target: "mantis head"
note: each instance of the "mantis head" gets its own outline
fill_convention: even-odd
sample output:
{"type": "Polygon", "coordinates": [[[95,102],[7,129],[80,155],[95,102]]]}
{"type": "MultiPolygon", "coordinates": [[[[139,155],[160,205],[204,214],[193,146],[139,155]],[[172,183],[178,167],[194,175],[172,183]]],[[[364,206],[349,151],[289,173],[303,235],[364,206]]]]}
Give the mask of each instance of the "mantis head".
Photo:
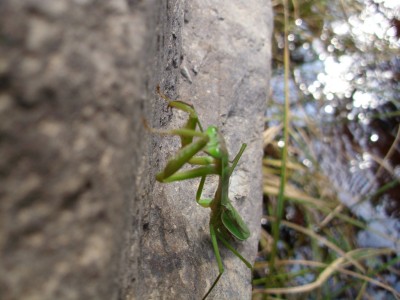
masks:
{"type": "Polygon", "coordinates": [[[205,132],[209,138],[209,141],[205,150],[205,152],[212,156],[213,157],[219,159],[228,157],[228,152],[226,147],[225,140],[221,134],[216,126],[209,126],[205,132]]]}

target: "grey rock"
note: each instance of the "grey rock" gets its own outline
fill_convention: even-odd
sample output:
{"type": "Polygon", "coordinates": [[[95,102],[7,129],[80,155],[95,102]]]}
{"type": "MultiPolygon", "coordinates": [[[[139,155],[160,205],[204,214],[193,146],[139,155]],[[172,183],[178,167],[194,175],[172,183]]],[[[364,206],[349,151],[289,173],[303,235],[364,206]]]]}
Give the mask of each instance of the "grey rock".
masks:
{"type": "MultiPolygon", "coordinates": [[[[208,233],[209,212],[195,203],[196,180],[166,184],[155,182],[155,175],[179,147],[179,138],[154,135],[144,129],[143,117],[154,127],[166,129],[181,127],[187,117],[184,113],[173,111],[154,92],[157,85],[172,98],[191,102],[195,107],[204,126],[214,124],[222,129],[232,158],[244,141],[248,146],[231,180],[230,198],[251,229],[252,235],[247,241],[232,243],[252,263],[257,249],[262,198],[261,171],[263,118],[268,90],[272,15],[269,1],[232,1],[221,3],[216,1],[118,0],[102,1],[2,0],[0,7],[0,299],[201,299],[219,273],[208,233]]],[[[251,299],[251,271],[221,244],[225,272],[210,299],[251,299]]],[[[207,183],[207,192],[212,195],[216,181],[207,183]]]]}
{"type": "MultiPolygon", "coordinates": [[[[196,108],[203,126],[218,125],[226,139],[232,159],[243,143],[248,143],[247,148],[231,180],[230,198],[253,232],[246,242],[232,242],[248,261],[254,262],[257,248],[261,214],[262,194],[261,164],[262,154],[261,134],[264,127],[263,119],[270,72],[270,38],[272,27],[272,15],[269,2],[259,1],[232,1],[221,3],[217,1],[176,1],[171,3],[166,19],[170,22],[162,29],[164,56],[158,69],[167,71],[159,76],[161,89],[171,98],[190,102],[196,108]],[[183,74],[182,68],[191,75],[183,74]],[[176,64],[177,56],[181,60],[176,64]]],[[[143,222],[147,224],[141,240],[142,257],[138,286],[142,299],[201,299],[218,275],[218,269],[211,243],[208,224],[210,211],[196,204],[195,195],[199,179],[167,184],[155,183],[153,197],[145,205],[143,222]]],[[[251,271],[231,252],[220,245],[225,272],[209,299],[251,299],[251,271]]],[[[182,127],[188,116],[183,112],[166,109],[167,102],[157,97],[153,126],[168,129],[182,127]]],[[[160,147],[152,161],[156,162],[155,169],[160,171],[180,146],[179,137],[154,136],[153,141],[160,147]]],[[[209,184],[208,194],[212,197],[216,184],[216,180],[209,184]]]]}

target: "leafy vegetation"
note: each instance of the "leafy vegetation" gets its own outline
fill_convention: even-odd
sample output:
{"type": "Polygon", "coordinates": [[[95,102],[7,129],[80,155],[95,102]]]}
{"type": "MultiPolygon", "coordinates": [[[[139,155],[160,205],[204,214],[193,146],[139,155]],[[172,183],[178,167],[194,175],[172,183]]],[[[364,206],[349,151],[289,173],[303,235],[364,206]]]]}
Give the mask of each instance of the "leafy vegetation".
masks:
{"type": "Polygon", "coordinates": [[[396,255],[400,246],[395,233],[379,230],[364,215],[353,208],[358,205],[369,203],[376,209],[382,208],[388,217],[400,217],[399,202],[388,201],[399,193],[400,89],[400,60],[396,55],[400,46],[400,9],[387,1],[289,1],[274,1],[275,19],[273,54],[274,77],[286,83],[282,88],[273,81],[264,137],[265,158],[263,162],[265,206],[258,260],[255,265],[253,299],[377,299],[400,299],[400,256],[396,255]],[[360,245],[360,232],[367,232],[388,242],[386,248],[379,244],[372,246],[360,245]],[[363,181],[366,171],[374,175],[371,182],[363,181]],[[332,147],[334,154],[326,158],[327,145],[332,147]],[[349,190],[349,201],[344,201],[344,190],[349,190]],[[362,184],[346,184],[346,178],[351,178],[350,182],[362,182],[362,184]]]}

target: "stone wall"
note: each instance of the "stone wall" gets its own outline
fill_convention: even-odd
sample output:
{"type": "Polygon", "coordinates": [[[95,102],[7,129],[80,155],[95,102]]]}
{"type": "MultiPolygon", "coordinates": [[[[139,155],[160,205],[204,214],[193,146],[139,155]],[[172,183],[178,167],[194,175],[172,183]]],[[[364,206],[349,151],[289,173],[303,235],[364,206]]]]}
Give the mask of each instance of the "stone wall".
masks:
{"type": "MultiPolygon", "coordinates": [[[[224,3],[218,1],[116,0],[105,1],[85,0],[2,0],[0,4],[0,299],[200,299],[218,274],[208,230],[209,212],[195,203],[196,180],[167,184],[155,182],[154,176],[179,147],[178,138],[153,135],[143,128],[143,117],[154,127],[167,129],[182,126],[187,116],[170,109],[154,92],[157,85],[172,98],[178,98],[194,104],[204,127],[213,124],[222,128],[232,158],[244,141],[248,146],[231,180],[230,197],[252,231],[251,239],[233,245],[248,259],[253,262],[256,254],[261,210],[261,136],[270,71],[270,36],[272,28],[272,17],[269,1],[251,0],[235,0],[224,3]]],[[[251,273],[241,261],[221,246],[225,272],[210,299],[251,299],[251,273]]],[[[207,186],[211,196],[216,182],[208,182],[207,186]]]]}

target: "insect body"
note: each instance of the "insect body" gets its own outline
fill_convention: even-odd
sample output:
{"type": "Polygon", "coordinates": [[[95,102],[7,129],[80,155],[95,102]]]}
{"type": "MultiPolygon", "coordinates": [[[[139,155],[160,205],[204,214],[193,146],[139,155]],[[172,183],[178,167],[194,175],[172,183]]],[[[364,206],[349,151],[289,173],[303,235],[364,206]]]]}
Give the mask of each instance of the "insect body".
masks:
{"type": "Polygon", "coordinates": [[[240,158],[247,145],[243,143],[238,153],[232,161],[229,161],[229,155],[226,147],[224,138],[216,126],[210,126],[204,132],[198,118],[197,114],[192,105],[181,101],[172,101],[165,95],[161,93],[159,87],[157,87],[158,94],[164,99],[169,102],[169,106],[183,111],[189,113],[189,118],[186,124],[183,128],[165,131],[150,130],[163,134],[180,136],[182,146],[178,152],[169,160],[164,170],[156,175],[157,180],[164,183],[184,180],[201,177],[200,183],[196,195],[196,200],[201,206],[211,208],[211,214],[209,224],[211,239],[219,270],[219,274],[210,288],[205,295],[203,299],[207,297],[216,285],[224,271],[218,245],[218,239],[223,244],[240,259],[245,263],[248,268],[252,269],[251,264],[237,251],[228,243],[227,239],[233,237],[241,241],[246,240],[250,235],[250,231],[240,215],[231,203],[228,197],[229,187],[229,180],[240,158]],[[201,198],[204,185],[207,176],[214,175],[219,176],[218,186],[215,193],[214,198],[201,198]],[[187,163],[198,167],[192,169],[180,171],[180,169],[187,163]],[[198,156],[201,151],[207,155],[198,156]],[[200,130],[195,130],[197,126],[200,130]]]}

